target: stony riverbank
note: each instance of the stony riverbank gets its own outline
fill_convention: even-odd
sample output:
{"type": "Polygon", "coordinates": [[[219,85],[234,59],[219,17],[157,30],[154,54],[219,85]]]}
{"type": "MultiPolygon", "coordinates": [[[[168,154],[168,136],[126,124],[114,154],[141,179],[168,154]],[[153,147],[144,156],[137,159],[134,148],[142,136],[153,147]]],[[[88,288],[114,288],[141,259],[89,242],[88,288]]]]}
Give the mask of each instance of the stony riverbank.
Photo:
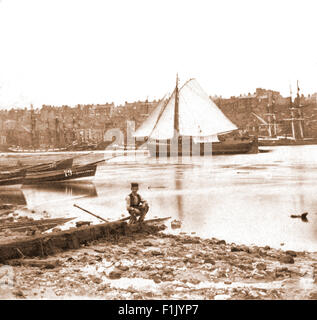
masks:
{"type": "Polygon", "coordinates": [[[63,299],[67,298],[76,299],[86,298],[91,299],[317,299],[317,253],[285,251],[265,247],[247,246],[228,244],[223,240],[211,239],[202,239],[185,235],[174,235],[159,233],[152,235],[139,233],[132,236],[121,237],[116,241],[102,241],[94,242],[77,250],[63,252],[49,258],[51,262],[46,265],[30,266],[0,266],[0,299],[63,299]],[[9,273],[12,279],[6,280],[9,273]]]}

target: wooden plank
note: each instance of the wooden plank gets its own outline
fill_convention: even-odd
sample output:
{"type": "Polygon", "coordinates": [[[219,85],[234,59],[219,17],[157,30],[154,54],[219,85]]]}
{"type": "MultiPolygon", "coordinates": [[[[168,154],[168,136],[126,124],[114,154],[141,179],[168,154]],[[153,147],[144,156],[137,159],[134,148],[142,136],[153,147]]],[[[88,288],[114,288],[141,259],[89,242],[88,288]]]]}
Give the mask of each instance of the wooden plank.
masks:
{"type": "Polygon", "coordinates": [[[50,224],[60,225],[70,221],[74,219],[75,218],[57,218],[53,219],[47,219],[37,220],[29,221],[31,220],[6,223],[0,225],[0,231],[6,229],[17,229],[22,228],[39,227],[44,226],[50,224]]]}
{"type": "Polygon", "coordinates": [[[60,261],[57,259],[53,259],[52,258],[43,260],[37,259],[13,259],[9,261],[9,264],[13,266],[21,265],[26,266],[37,267],[51,269],[49,268],[54,268],[59,265],[60,265],[60,261]]]}
{"type": "Polygon", "coordinates": [[[81,244],[86,244],[91,241],[101,239],[116,239],[124,235],[135,232],[143,232],[145,227],[147,232],[153,233],[162,230],[162,222],[169,218],[162,218],[160,219],[153,219],[146,221],[142,224],[129,225],[123,221],[117,221],[88,226],[83,226],[79,228],[74,228],[54,233],[44,234],[25,238],[17,240],[11,240],[0,243],[0,262],[5,262],[8,260],[21,258],[21,255],[28,257],[38,257],[50,255],[62,250],[75,249],[79,248],[81,244]],[[149,226],[153,223],[161,223],[161,226],[149,226]]]}

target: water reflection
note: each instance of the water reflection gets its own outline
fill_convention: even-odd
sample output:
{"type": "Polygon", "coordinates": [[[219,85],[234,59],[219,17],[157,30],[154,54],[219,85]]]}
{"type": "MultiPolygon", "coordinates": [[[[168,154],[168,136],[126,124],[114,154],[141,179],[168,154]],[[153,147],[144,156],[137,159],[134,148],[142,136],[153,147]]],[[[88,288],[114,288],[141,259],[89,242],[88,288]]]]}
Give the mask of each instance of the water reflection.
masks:
{"type": "Polygon", "coordinates": [[[91,182],[72,182],[35,185],[23,187],[23,192],[27,200],[28,208],[30,210],[34,210],[37,212],[49,212],[52,217],[66,217],[72,212],[71,207],[76,200],[83,199],[93,199],[99,196],[98,195],[95,185],[91,182]]]}
{"type": "MultiPolygon", "coordinates": [[[[178,192],[177,191],[176,196],[177,209],[178,215],[180,220],[183,220],[184,215],[183,208],[183,196],[178,192]]],[[[175,171],[175,187],[176,191],[182,190],[182,185],[183,173],[180,171],[175,171]]]]}
{"type": "Polygon", "coordinates": [[[25,205],[27,204],[26,199],[21,189],[10,189],[6,190],[0,190],[0,205],[9,205],[7,204],[14,205],[25,205]]]}
{"type": "Polygon", "coordinates": [[[23,189],[26,190],[32,190],[33,192],[46,193],[51,193],[51,195],[58,193],[59,194],[63,194],[69,196],[79,196],[96,197],[98,196],[96,188],[94,183],[87,181],[83,182],[77,181],[79,182],[56,183],[36,185],[28,186],[23,189]]]}

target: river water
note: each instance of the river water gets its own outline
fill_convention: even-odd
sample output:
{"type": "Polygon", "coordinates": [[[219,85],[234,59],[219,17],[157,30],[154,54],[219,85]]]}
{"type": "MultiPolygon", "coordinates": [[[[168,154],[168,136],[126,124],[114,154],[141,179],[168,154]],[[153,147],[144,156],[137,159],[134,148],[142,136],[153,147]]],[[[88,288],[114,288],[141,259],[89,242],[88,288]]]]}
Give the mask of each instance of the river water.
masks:
{"type": "Polygon", "coordinates": [[[182,228],[170,231],[176,233],[181,232],[192,233],[204,237],[214,237],[237,243],[264,245],[286,249],[317,251],[317,146],[289,146],[285,147],[261,147],[271,152],[246,155],[196,157],[179,159],[155,159],[143,154],[132,154],[115,158],[99,166],[95,177],[89,182],[79,182],[71,184],[40,187],[23,187],[21,192],[25,198],[28,208],[52,217],[70,216],[78,218],[71,223],[80,220],[86,220],[96,223],[101,221],[73,207],[74,203],[108,219],[117,219],[127,215],[125,207],[125,198],[130,192],[130,182],[140,182],[140,195],[149,201],[150,208],[148,218],[169,216],[182,222],[182,228]],[[289,217],[292,214],[300,214],[308,211],[307,222],[289,217]]]}

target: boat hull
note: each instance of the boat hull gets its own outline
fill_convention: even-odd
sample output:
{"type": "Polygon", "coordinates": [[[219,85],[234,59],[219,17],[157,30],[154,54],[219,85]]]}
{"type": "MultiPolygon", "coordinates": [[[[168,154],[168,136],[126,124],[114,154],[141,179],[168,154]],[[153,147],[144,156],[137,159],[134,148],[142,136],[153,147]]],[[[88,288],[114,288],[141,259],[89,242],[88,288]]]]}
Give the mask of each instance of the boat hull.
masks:
{"type": "Polygon", "coordinates": [[[19,189],[22,187],[23,179],[21,179],[19,184],[18,182],[17,184],[17,182],[13,184],[0,184],[0,189],[1,191],[6,190],[10,190],[8,189],[12,190],[19,189]]]}
{"type": "Polygon", "coordinates": [[[157,142],[148,142],[147,146],[151,156],[153,157],[188,156],[220,155],[246,154],[247,153],[258,153],[258,146],[257,139],[251,139],[243,141],[217,142],[199,143],[193,143],[187,147],[184,147],[181,143],[175,144],[170,144],[161,141],[157,142]]]}
{"type": "Polygon", "coordinates": [[[286,146],[305,145],[315,145],[317,144],[317,140],[316,138],[308,139],[290,139],[286,138],[284,139],[259,139],[259,146],[286,146]]]}
{"type": "Polygon", "coordinates": [[[20,171],[16,171],[4,173],[0,174],[0,187],[3,188],[7,188],[11,187],[18,188],[23,182],[26,172],[26,170],[18,170],[20,171]]]}
{"type": "Polygon", "coordinates": [[[27,168],[27,173],[41,172],[45,172],[54,170],[67,169],[72,167],[73,163],[73,158],[68,158],[70,159],[61,160],[43,164],[32,166],[31,168],[27,168]]]}
{"type": "Polygon", "coordinates": [[[69,169],[65,169],[57,170],[42,172],[38,172],[27,174],[23,182],[23,185],[30,185],[46,183],[61,182],[68,181],[81,178],[93,177],[96,172],[97,164],[93,164],[95,165],[77,166],[73,167],[69,169]]]}

